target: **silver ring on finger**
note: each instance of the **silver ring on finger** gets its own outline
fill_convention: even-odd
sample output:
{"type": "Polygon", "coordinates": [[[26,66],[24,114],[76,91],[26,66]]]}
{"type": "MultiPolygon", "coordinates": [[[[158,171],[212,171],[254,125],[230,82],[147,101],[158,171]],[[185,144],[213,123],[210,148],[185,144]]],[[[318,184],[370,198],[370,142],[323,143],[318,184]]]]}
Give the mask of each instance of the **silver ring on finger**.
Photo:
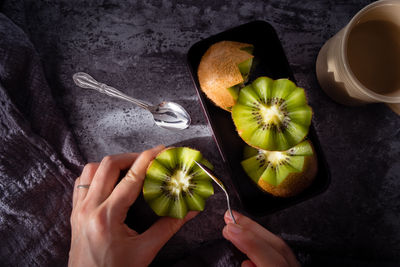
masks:
{"type": "Polygon", "coordinates": [[[77,185],[78,190],[80,188],[84,188],[88,189],[90,185],[91,184],[79,184],[81,185],[77,185]]]}

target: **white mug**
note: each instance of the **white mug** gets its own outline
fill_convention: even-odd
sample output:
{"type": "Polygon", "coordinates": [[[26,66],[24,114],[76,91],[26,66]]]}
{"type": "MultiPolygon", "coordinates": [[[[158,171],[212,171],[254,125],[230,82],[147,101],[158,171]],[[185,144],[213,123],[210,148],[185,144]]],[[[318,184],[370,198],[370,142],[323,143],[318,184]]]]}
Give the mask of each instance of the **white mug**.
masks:
{"type": "Polygon", "coordinates": [[[400,115],[400,0],[380,0],[365,7],[356,14],[346,26],[324,44],[319,53],[316,64],[317,77],[321,87],[333,100],[342,104],[352,106],[378,102],[385,103],[395,112],[400,115]]]}

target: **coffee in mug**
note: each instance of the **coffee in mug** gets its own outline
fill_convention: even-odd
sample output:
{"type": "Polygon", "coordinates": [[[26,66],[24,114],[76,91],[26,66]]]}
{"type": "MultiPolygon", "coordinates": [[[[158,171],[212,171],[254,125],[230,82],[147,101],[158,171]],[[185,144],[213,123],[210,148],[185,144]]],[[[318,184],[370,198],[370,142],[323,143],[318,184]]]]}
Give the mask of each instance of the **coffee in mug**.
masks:
{"type": "Polygon", "coordinates": [[[375,102],[382,102],[388,104],[396,113],[400,114],[400,0],[381,0],[368,5],[355,15],[349,24],[328,41],[322,48],[318,56],[316,65],[317,77],[322,89],[334,100],[345,105],[360,105],[375,102]]]}

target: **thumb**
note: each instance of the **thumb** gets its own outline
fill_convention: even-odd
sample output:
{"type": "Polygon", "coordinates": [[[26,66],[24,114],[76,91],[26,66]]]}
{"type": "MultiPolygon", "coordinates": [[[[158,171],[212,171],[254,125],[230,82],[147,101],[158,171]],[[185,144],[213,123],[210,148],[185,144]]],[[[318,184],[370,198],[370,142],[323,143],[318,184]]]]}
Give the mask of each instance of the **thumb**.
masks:
{"type": "Polygon", "coordinates": [[[242,252],[247,255],[250,260],[257,266],[287,266],[288,264],[286,260],[267,242],[262,238],[254,234],[251,230],[244,227],[240,225],[232,223],[228,223],[223,230],[223,235],[226,239],[230,241],[242,252]]]}
{"type": "Polygon", "coordinates": [[[153,224],[150,228],[140,235],[140,242],[146,244],[148,256],[154,258],[157,253],[174,234],[188,221],[195,217],[199,213],[193,211],[188,213],[184,219],[179,219],[168,217],[163,217],[153,224]]]}

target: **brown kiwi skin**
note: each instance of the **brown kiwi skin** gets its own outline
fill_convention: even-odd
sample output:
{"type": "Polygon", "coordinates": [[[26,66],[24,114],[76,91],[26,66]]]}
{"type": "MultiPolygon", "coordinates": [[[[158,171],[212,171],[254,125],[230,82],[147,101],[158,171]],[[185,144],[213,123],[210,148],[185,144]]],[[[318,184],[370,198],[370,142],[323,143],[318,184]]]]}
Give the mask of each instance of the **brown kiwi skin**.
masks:
{"type": "Polygon", "coordinates": [[[228,88],[244,82],[243,78],[240,72],[238,65],[246,60],[255,57],[240,48],[254,46],[250,44],[231,41],[222,41],[212,45],[202,57],[197,72],[201,89],[214,104],[230,112],[230,109],[236,102],[228,90],[228,88]]]}
{"type": "Polygon", "coordinates": [[[303,166],[303,170],[301,172],[293,173],[289,174],[287,178],[283,182],[277,186],[274,186],[268,183],[261,178],[259,179],[258,184],[259,187],[266,192],[278,197],[291,197],[297,195],[303,191],[312,184],[315,179],[318,169],[318,162],[314,148],[311,144],[313,151],[313,155],[306,156],[303,166]]]}

